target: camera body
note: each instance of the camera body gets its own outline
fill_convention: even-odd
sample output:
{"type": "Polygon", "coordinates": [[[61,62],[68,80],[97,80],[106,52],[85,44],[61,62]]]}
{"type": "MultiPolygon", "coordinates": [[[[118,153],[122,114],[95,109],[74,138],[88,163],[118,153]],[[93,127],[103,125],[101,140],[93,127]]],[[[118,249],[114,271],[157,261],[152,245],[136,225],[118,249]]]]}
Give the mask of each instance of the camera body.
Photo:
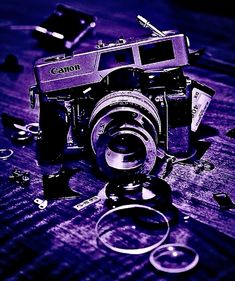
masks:
{"type": "Polygon", "coordinates": [[[100,41],[95,49],[84,53],[75,53],[71,56],[62,55],[40,59],[36,63],[34,68],[37,85],[31,87],[30,95],[32,108],[35,103],[35,94],[39,95],[40,110],[39,123],[39,136],[38,140],[39,156],[42,160],[55,161],[67,153],[74,154],[81,151],[89,151],[94,155],[100,170],[109,178],[114,178],[122,175],[140,173],[147,174],[153,170],[160,150],[177,157],[183,157],[191,153],[191,131],[192,123],[193,93],[205,93],[213,91],[205,86],[184,76],[182,67],[188,64],[188,49],[185,36],[181,33],[168,36],[126,40],[122,38],[114,43],[104,44],[100,41]]]}

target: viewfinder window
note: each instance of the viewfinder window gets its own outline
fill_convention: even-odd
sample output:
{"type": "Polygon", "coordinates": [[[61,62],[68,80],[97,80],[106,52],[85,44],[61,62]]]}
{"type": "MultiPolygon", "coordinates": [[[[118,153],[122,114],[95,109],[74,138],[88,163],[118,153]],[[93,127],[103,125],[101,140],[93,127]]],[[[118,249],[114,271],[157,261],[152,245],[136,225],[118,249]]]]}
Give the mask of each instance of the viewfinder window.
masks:
{"type": "Polygon", "coordinates": [[[142,46],[139,46],[139,49],[141,61],[143,65],[148,64],[164,61],[174,59],[174,52],[171,39],[166,41],[160,42],[159,42],[142,46]]]}
{"type": "Polygon", "coordinates": [[[102,53],[100,59],[99,70],[102,70],[116,67],[121,66],[129,65],[134,63],[133,53],[132,52],[132,48],[129,48],[125,49],[102,53]]]}

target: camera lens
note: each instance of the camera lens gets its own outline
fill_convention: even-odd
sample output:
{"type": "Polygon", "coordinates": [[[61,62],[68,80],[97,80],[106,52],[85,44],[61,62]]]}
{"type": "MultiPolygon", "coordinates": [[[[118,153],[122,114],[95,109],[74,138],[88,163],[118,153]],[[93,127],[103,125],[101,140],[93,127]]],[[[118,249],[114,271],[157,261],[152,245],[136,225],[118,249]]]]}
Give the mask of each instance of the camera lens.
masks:
{"type": "Polygon", "coordinates": [[[157,109],[151,100],[138,91],[117,91],[109,94],[102,98],[95,106],[90,119],[91,141],[91,146],[96,156],[98,166],[103,173],[112,178],[127,173],[147,173],[151,171],[155,165],[158,141],[158,135],[161,131],[161,124],[157,109]]]}
{"type": "Polygon", "coordinates": [[[137,149],[139,152],[139,148],[135,149],[136,146],[141,145],[141,143],[138,138],[137,138],[134,136],[126,134],[127,135],[119,135],[114,138],[110,141],[110,146],[109,146],[114,152],[126,154],[132,154],[136,152],[137,149]]]}
{"type": "Polygon", "coordinates": [[[105,155],[107,163],[110,167],[112,167],[116,169],[132,169],[135,167],[137,167],[142,164],[145,159],[146,155],[146,152],[145,147],[142,141],[136,136],[130,134],[124,133],[126,134],[119,134],[111,139],[105,152],[105,155]]]}

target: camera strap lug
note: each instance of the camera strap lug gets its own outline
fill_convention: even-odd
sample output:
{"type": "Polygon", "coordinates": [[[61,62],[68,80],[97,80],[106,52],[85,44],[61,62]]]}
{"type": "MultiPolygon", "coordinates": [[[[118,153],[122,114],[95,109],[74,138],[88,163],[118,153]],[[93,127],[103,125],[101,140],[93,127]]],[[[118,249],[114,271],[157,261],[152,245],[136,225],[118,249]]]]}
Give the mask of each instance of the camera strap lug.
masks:
{"type": "Polygon", "coordinates": [[[30,97],[30,104],[32,109],[34,109],[36,104],[36,94],[38,94],[38,89],[36,85],[32,85],[34,86],[31,86],[29,91],[30,97]]]}

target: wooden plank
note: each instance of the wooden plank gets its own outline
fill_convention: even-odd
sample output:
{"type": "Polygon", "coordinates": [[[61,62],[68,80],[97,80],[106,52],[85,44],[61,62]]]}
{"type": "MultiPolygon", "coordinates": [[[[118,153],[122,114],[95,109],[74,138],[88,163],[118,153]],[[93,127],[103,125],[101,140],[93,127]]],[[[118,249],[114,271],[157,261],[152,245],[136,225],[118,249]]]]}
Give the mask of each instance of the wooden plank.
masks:
{"type": "MultiPolygon", "coordinates": [[[[82,41],[75,51],[82,52],[94,46],[99,39],[109,42],[115,40],[121,35],[125,37],[139,36],[149,32],[137,24],[136,15],[141,14],[162,30],[177,29],[189,36],[192,49],[205,48],[205,54],[196,64],[185,68],[185,73],[190,77],[213,88],[216,92],[196,136],[202,142],[209,144],[202,158],[214,164],[215,168],[211,171],[196,174],[192,166],[175,164],[169,176],[165,180],[171,185],[173,203],[181,211],[178,223],[171,227],[170,236],[166,242],[179,242],[193,247],[200,255],[199,265],[190,272],[178,275],[161,273],[153,269],[149,262],[149,253],[141,255],[128,255],[112,252],[98,243],[94,232],[95,224],[99,218],[108,208],[105,202],[101,201],[78,212],[73,206],[103,190],[106,180],[96,173],[88,159],[74,159],[66,162],[63,166],[82,169],[70,181],[71,187],[79,193],[79,197],[71,199],[49,200],[47,208],[41,211],[34,202],[35,197],[44,199],[42,176],[46,174],[55,173],[62,167],[61,163],[53,165],[39,164],[36,160],[36,139],[30,143],[21,145],[12,142],[0,121],[0,148],[11,148],[15,153],[7,160],[0,160],[0,220],[1,224],[0,237],[0,272],[1,280],[118,280],[213,280],[233,280],[234,273],[234,240],[235,236],[234,209],[222,211],[212,197],[215,192],[226,192],[235,201],[234,152],[235,144],[234,139],[226,135],[230,129],[235,128],[234,69],[235,58],[234,54],[235,40],[232,35],[235,21],[232,17],[209,11],[191,10],[188,5],[180,5],[175,1],[99,1],[79,2],[73,0],[65,2],[74,7],[98,17],[95,33],[82,41]],[[15,168],[30,172],[30,186],[24,187],[10,181],[8,177],[15,168]]],[[[37,58],[57,54],[40,47],[31,34],[30,28],[37,24],[54,9],[56,2],[51,0],[37,2],[25,1],[19,5],[17,0],[0,2],[0,63],[4,61],[5,56],[10,53],[16,55],[20,64],[24,67],[21,73],[0,72],[0,111],[22,119],[27,123],[38,121],[38,103],[34,111],[30,109],[29,94],[29,87],[34,84],[33,65],[37,58]]],[[[165,163],[158,176],[162,177],[165,167],[165,163]]]]}

